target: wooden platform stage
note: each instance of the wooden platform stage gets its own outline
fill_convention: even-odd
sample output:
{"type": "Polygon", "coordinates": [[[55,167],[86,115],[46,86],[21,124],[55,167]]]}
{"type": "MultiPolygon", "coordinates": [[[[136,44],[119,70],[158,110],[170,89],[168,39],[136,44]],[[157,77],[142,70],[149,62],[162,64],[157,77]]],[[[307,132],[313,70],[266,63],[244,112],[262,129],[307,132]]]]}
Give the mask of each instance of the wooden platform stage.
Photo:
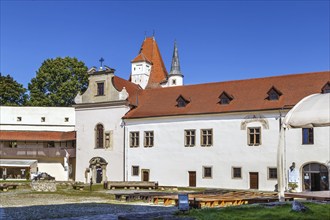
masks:
{"type": "MultiPolygon", "coordinates": [[[[189,193],[181,192],[184,194],[188,194],[190,206],[195,208],[212,207],[220,207],[241,205],[246,204],[261,203],[274,202],[278,201],[278,194],[275,192],[246,191],[245,191],[220,191],[204,192],[187,192],[189,193]]],[[[146,202],[150,202],[156,205],[162,205],[166,206],[171,205],[178,205],[178,194],[182,194],[181,193],[150,192],[135,192],[133,193],[115,193],[115,198],[118,200],[124,200],[128,202],[138,200],[142,200],[146,202]]],[[[286,200],[292,200],[292,197],[286,197],[286,200]]]]}

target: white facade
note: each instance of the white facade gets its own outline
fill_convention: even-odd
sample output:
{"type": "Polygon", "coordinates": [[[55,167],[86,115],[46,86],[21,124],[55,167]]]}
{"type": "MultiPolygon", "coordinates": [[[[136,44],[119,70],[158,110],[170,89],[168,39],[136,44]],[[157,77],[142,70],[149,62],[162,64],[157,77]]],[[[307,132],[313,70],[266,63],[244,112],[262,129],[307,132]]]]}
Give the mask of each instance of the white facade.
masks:
{"type": "Polygon", "coordinates": [[[92,172],[90,165],[91,158],[103,158],[107,163],[105,170],[102,171],[103,179],[102,181],[122,181],[124,173],[123,162],[124,164],[124,156],[123,143],[124,131],[121,125],[121,118],[129,109],[126,105],[122,104],[122,105],[98,107],[86,108],[76,108],[76,114],[77,120],[76,124],[77,136],[77,162],[76,181],[89,182],[92,175],[95,183],[96,174],[92,172]],[[105,132],[109,132],[111,134],[110,139],[111,143],[109,147],[101,148],[96,148],[95,143],[95,129],[98,124],[103,124],[105,132]],[[86,169],[90,169],[89,173],[85,173],[86,169]]]}
{"type": "Polygon", "coordinates": [[[89,85],[85,93],[76,97],[76,103],[75,107],[76,115],[76,122],[77,142],[76,181],[87,182],[102,183],[106,181],[122,181],[124,174],[124,131],[122,127],[122,117],[129,111],[128,100],[127,102],[128,94],[124,85],[131,86],[131,83],[125,80],[114,77],[114,69],[108,68],[105,71],[89,71],[89,85]],[[98,86],[102,82],[102,89],[101,94],[98,86]],[[116,87],[115,82],[122,85],[122,88],[116,87]]]}
{"type": "MultiPolygon", "coordinates": [[[[138,181],[143,179],[142,170],[148,170],[150,181],[156,181],[161,185],[172,185],[184,187],[189,186],[189,172],[196,172],[196,187],[209,187],[239,189],[251,189],[250,173],[258,173],[258,189],[274,191],[277,183],[277,178],[269,178],[269,168],[277,168],[277,149],[279,134],[280,116],[278,111],[272,112],[247,112],[243,114],[222,114],[191,116],[133,119],[125,120],[127,132],[126,142],[127,160],[125,169],[126,179],[130,181],[138,181]],[[248,128],[261,127],[261,146],[248,146],[248,128]],[[213,135],[213,146],[201,146],[201,129],[212,129],[213,135]],[[185,147],[185,130],[195,130],[196,139],[195,146],[185,147]],[[154,137],[154,147],[144,147],[144,131],[153,131],[154,137]],[[129,132],[139,132],[140,142],[138,147],[130,147],[129,132]],[[204,167],[211,168],[213,177],[203,177],[204,167]],[[233,168],[241,168],[241,178],[233,178],[233,168]],[[133,175],[132,166],[139,168],[139,175],[133,175]]],[[[327,165],[330,159],[329,142],[329,128],[315,128],[315,141],[313,145],[301,145],[302,136],[301,129],[288,131],[285,163],[288,170],[292,162],[296,162],[296,167],[300,169],[300,177],[302,173],[302,166],[309,163],[315,162],[327,165]]],[[[302,178],[300,178],[299,188],[301,191],[302,178]]]]}
{"type": "Polygon", "coordinates": [[[75,123],[75,112],[73,107],[22,107],[4,106],[0,106],[0,130],[30,131],[63,131],[65,132],[70,131],[74,131],[75,123]]]}
{"type": "Polygon", "coordinates": [[[184,85],[183,78],[183,76],[181,75],[169,75],[169,77],[167,83],[163,86],[161,87],[169,87],[176,86],[180,86],[184,85]]]}
{"type": "MultiPolygon", "coordinates": [[[[38,172],[46,172],[60,181],[67,181],[69,178],[69,173],[74,168],[75,164],[68,164],[67,158],[65,158],[66,153],[64,149],[66,149],[74,154],[75,140],[66,141],[56,140],[41,140],[38,136],[39,132],[45,132],[49,134],[53,132],[74,132],[75,128],[75,112],[73,107],[24,107],[0,106],[0,131],[5,132],[11,132],[19,134],[24,133],[28,139],[17,136],[10,140],[3,140],[1,136],[0,144],[1,154],[3,158],[17,160],[35,159],[39,162],[37,164],[38,172]],[[48,146],[51,141],[52,146],[48,146]]],[[[15,178],[7,172],[8,174],[8,178],[15,178]]]]}
{"type": "Polygon", "coordinates": [[[132,82],[139,85],[144,89],[147,86],[151,71],[152,65],[147,62],[143,62],[143,61],[141,62],[134,62],[132,63],[131,76],[131,82],[132,82]]]}

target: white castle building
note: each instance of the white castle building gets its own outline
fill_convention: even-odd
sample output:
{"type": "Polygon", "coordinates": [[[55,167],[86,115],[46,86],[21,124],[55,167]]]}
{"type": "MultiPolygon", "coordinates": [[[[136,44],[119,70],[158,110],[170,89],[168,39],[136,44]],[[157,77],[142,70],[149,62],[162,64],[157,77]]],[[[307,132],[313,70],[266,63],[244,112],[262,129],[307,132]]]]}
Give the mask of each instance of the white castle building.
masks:
{"type": "Polygon", "coordinates": [[[71,107],[22,107],[0,106],[0,170],[0,174],[1,178],[14,179],[26,179],[28,176],[38,172],[46,172],[58,180],[65,181],[74,178],[75,174],[76,151],[75,146],[76,139],[75,134],[75,110],[71,107]]]}
{"type": "MultiPolygon", "coordinates": [[[[204,187],[242,189],[275,190],[277,182],[277,149],[282,121],[290,109],[306,96],[317,93],[330,93],[330,71],[287,75],[270,77],[192,85],[184,85],[183,76],[180,67],[178,49],[175,43],[170,72],[166,70],[158,45],[152,36],[144,40],[137,56],[131,62],[132,68],[129,81],[115,76],[114,70],[108,67],[98,69],[92,67],[89,71],[89,86],[85,93],[76,97],[75,113],[69,118],[75,117],[76,146],[75,160],[70,156],[69,164],[75,164],[74,175],[76,181],[100,183],[107,181],[156,181],[159,185],[189,187],[204,187]]],[[[329,190],[330,148],[330,127],[291,129],[287,131],[284,161],[285,171],[285,183],[287,187],[289,182],[297,183],[299,191],[329,190]]],[[[8,149],[7,139],[0,138],[2,146],[8,149]]],[[[11,128],[14,132],[19,128],[11,128]]],[[[12,156],[8,159],[18,159],[12,156]]],[[[14,114],[14,118],[20,115],[14,114]]]]}

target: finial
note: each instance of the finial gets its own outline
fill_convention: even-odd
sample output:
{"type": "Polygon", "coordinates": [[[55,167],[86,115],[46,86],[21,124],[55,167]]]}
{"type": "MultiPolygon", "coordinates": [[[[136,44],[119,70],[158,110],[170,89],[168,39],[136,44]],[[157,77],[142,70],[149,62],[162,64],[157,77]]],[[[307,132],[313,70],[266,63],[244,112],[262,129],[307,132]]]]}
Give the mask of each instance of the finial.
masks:
{"type": "Polygon", "coordinates": [[[103,65],[104,59],[102,56],[99,61],[100,63],[100,69],[102,69],[103,65]]]}
{"type": "Polygon", "coordinates": [[[153,30],[153,38],[155,41],[155,30],[153,30]]]}
{"type": "Polygon", "coordinates": [[[144,31],[145,41],[147,37],[146,34],[147,36],[147,31],[144,31]]]}

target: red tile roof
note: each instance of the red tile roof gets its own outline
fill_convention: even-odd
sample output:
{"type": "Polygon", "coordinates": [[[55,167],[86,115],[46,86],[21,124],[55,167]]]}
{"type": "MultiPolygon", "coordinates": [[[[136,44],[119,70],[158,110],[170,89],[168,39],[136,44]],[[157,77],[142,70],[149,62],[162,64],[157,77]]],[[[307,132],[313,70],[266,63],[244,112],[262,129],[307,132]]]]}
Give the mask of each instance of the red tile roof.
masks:
{"type": "Polygon", "coordinates": [[[280,76],[242,80],[203,84],[193,85],[143,90],[139,96],[139,103],[138,107],[133,109],[126,114],[123,118],[138,118],[183,115],[222,113],[248,111],[280,109],[284,107],[293,106],[304,97],[314,93],[320,93],[322,88],[330,79],[330,71],[310,73],[286,75],[280,76]],[[268,91],[273,87],[277,89],[283,93],[278,100],[268,100],[268,91]],[[225,105],[219,105],[219,97],[224,91],[234,99],[229,104],[225,105]],[[177,107],[177,99],[180,95],[186,98],[190,103],[182,108],[177,107]]]}
{"type": "Polygon", "coordinates": [[[138,92],[138,91],[142,89],[140,86],[131,82],[121,78],[117,76],[115,76],[111,79],[113,80],[113,84],[118,91],[122,91],[122,90],[124,86],[129,95],[128,100],[131,104],[135,104],[136,102],[136,95],[138,92]]]}
{"type": "Polygon", "coordinates": [[[0,131],[0,140],[5,141],[57,141],[67,141],[76,140],[76,133],[75,131],[67,132],[44,131],[0,131]]]}
{"type": "Polygon", "coordinates": [[[160,82],[166,80],[168,74],[165,66],[163,61],[157,44],[154,38],[152,37],[148,37],[143,41],[139,54],[132,62],[143,61],[144,58],[148,61],[152,63],[152,67],[148,83],[146,87],[147,88],[153,88],[160,87],[160,82]]]}
{"type": "Polygon", "coordinates": [[[144,61],[149,63],[152,64],[152,62],[141,52],[142,53],[138,54],[138,56],[134,58],[131,62],[133,63],[134,62],[139,62],[144,61]]]}

